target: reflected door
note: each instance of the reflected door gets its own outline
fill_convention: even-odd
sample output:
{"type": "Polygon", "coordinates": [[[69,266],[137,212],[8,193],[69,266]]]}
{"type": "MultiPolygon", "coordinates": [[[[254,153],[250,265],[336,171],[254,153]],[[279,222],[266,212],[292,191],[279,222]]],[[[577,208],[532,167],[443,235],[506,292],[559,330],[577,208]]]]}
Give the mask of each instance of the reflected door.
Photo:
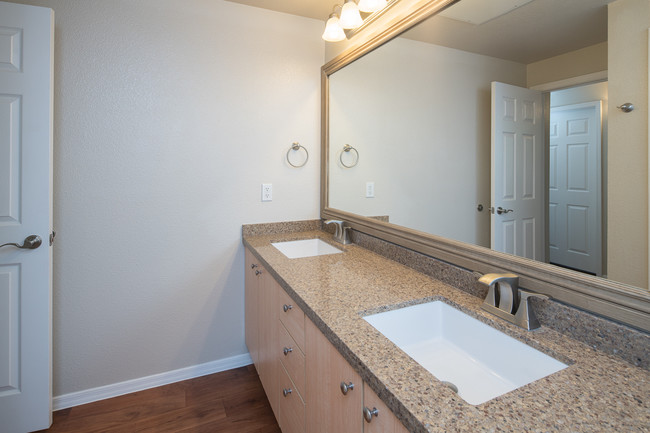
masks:
{"type": "Polygon", "coordinates": [[[549,250],[551,263],[600,276],[602,272],[601,169],[601,101],[569,105],[551,108],[549,139],[550,143],[549,160],[549,250]]]}
{"type": "Polygon", "coordinates": [[[492,133],[491,142],[492,148],[491,199],[492,205],[491,228],[491,247],[495,250],[545,262],[545,211],[542,103],[541,92],[497,82],[492,82],[492,133]]]}

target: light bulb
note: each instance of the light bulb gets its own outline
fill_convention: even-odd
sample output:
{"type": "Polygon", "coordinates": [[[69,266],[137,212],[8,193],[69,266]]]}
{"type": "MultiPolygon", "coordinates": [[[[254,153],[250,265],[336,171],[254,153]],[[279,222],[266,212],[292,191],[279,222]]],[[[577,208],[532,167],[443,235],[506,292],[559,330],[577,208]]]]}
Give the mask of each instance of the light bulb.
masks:
{"type": "Polygon", "coordinates": [[[328,20],[323,34],[322,35],[322,39],[329,42],[338,42],[344,40],[346,37],[342,27],[341,27],[338,16],[335,14],[331,14],[328,20]]]}
{"type": "Polygon", "coordinates": [[[358,6],[359,11],[370,13],[375,12],[383,8],[387,5],[387,0],[360,0],[358,6]]]}
{"type": "Polygon", "coordinates": [[[343,29],[353,29],[359,27],[363,22],[363,21],[360,15],[359,10],[354,0],[346,0],[342,8],[340,18],[340,24],[343,29]]]}

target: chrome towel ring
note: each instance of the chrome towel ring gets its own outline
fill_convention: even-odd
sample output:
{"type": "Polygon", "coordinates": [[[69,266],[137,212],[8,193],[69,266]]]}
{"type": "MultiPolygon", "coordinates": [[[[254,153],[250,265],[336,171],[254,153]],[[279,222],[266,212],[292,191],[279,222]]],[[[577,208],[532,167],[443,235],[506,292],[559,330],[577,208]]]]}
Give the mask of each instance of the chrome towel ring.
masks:
{"type": "Polygon", "coordinates": [[[357,165],[357,164],[359,160],[359,154],[357,150],[349,144],[345,144],[339,158],[342,165],[347,168],[351,168],[357,165]],[[344,163],[343,158],[344,151],[345,152],[350,153],[348,152],[353,151],[354,151],[356,155],[356,157],[353,163],[349,165],[344,163]]]}
{"type": "Polygon", "coordinates": [[[291,147],[289,148],[287,152],[286,157],[288,164],[292,166],[292,167],[299,168],[304,166],[307,162],[309,158],[309,154],[306,148],[298,143],[299,142],[293,142],[291,147]],[[290,154],[292,150],[294,151],[298,151],[302,148],[305,152],[305,160],[301,163],[303,164],[295,164],[291,162],[290,158],[290,154]]]}

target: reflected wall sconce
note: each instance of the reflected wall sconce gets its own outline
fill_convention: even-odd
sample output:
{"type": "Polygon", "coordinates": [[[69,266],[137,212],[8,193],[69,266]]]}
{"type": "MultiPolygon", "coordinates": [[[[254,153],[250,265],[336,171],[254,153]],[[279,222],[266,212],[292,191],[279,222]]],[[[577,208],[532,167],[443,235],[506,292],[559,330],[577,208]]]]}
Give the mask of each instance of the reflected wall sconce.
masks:
{"type": "Polygon", "coordinates": [[[346,39],[345,30],[353,30],[358,28],[363,25],[365,18],[362,18],[361,11],[367,15],[383,9],[389,4],[387,0],[359,0],[359,4],[354,0],[344,0],[343,5],[335,5],[332,12],[329,16],[322,37],[326,42],[338,42],[346,39]]]}

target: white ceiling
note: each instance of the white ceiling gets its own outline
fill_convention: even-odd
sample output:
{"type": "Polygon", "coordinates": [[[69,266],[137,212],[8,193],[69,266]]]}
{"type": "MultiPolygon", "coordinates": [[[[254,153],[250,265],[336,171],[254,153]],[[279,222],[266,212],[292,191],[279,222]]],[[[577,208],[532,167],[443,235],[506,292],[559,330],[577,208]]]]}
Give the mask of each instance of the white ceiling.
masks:
{"type": "MultiPolygon", "coordinates": [[[[607,4],[615,0],[535,0],[514,10],[507,14],[478,26],[439,16],[432,17],[404,34],[405,37],[526,64],[599,43],[607,40],[607,4]]],[[[344,0],[227,0],[233,2],[321,20],[325,22],[335,4],[342,4],[344,0]]]]}

